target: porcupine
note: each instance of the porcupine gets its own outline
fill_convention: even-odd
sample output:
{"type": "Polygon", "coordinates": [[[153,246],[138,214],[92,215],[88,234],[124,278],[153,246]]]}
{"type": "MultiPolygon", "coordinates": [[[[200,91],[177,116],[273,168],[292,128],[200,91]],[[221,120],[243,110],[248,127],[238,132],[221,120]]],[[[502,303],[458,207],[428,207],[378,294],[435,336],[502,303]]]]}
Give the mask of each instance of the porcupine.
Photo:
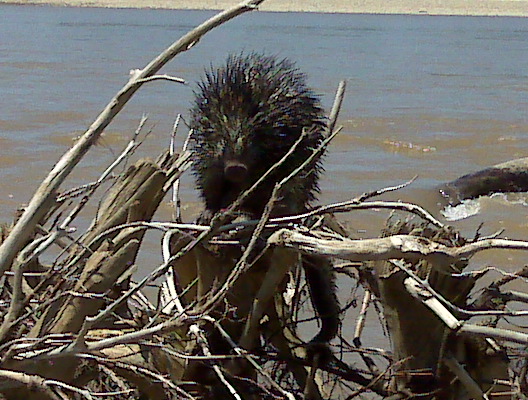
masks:
{"type": "MultiPolygon", "coordinates": [[[[245,190],[251,186],[272,166],[284,156],[306,128],[308,133],[290,157],[245,200],[238,211],[256,220],[260,217],[271,195],[275,183],[288,175],[306,160],[323,140],[326,127],[326,119],[318,98],[306,84],[306,76],[298,70],[291,61],[261,54],[231,55],[224,66],[208,71],[199,86],[191,113],[193,168],[197,186],[205,203],[205,210],[201,217],[202,222],[208,222],[215,213],[226,208],[245,190]]],[[[314,309],[321,321],[320,331],[310,342],[309,353],[328,352],[327,343],[337,335],[339,323],[339,308],[334,282],[334,276],[331,262],[324,257],[303,255],[302,262],[314,309]]],[[[319,156],[299,175],[290,180],[282,190],[279,199],[272,212],[272,217],[305,212],[318,193],[318,179],[322,168],[319,156]]]]}

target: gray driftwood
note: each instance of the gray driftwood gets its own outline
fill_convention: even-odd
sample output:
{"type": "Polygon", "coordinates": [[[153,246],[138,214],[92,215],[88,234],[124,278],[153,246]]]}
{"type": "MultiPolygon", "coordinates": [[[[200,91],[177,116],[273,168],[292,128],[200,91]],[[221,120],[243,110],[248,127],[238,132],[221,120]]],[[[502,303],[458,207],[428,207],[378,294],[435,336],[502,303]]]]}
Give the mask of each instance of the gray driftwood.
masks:
{"type": "Polygon", "coordinates": [[[528,158],[520,158],[503,163],[472,173],[462,176],[453,181],[446,183],[439,188],[441,195],[446,198],[450,205],[458,205],[462,201],[468,199],[473,199],[482,196],[490,195],[494,193],[523,192],[528,192],[528,158]]]}
{"type": "MultiPolygon", "coordinates": [[[[66,272],[70,279],[61,279],[60,275],[54,274],[50,276],[48,297],[57,299],[43,309],[41,315],[33,327],[28,333],[28,337],[40,338],[52,335],[70,335],[81,331],[87,317],[95,316],[108,303],[108,299],[117,298],[127,285],[135,266],[135,260],[145,230],[139,227],[123,228],[104,235],[114,227],[139,221],[150,221],[165,193],[164,187],[173,177],[171,172],[176,159],[165,157],[159,164],[146,160],[142,160],[132,166],[113,187],[102,204],[92,230],[79,245],[72,247],[70,259],[66,261],[66,272]]],[[[48,379],[59,379],[63,382],[72,384],[79,379],[77,368],[81,360],[76,356],[59,356],[51,364],[47,357],[37,362],[18,361],[12,360],[4,364],[5,368],[31,374],[35,373],[48,379]]],[[[12,392],[4,391],[7,398],[31,398],[31,395],[18,388],[12,392]]],[[[106,325],[111,326],[118,321],[110,314],[103,323],[90,328],[99,330],[106,325]]],[[[75,345],[82,351],[83,341],[75,345]]],[[[125,314],[121,318],[131,318],[125,314]]]]}

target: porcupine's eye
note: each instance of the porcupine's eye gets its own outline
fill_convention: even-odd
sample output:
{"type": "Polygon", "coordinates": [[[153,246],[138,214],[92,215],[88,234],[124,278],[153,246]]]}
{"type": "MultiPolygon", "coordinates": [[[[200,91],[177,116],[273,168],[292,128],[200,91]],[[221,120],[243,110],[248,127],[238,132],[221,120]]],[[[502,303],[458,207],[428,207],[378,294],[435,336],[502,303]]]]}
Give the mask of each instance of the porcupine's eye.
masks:
{"type": "Polygon", "coordinates": [[[281,128],[271,127],[266,127],[268,128],[263,128],[255,130],[253,134],[253,139],[262,140],[264,145],[268,143],[274,146],[278,144],[275,140],[277,139],[282,140],[288,139],[290,135],[288,131],[285,127],[281,128]]]}
{"type": "Polygon", "coordinates": [[[287,127],[284,123],[280,122],[274,125],[274,135],[279,138],[284,139],[288,137],[289,136],[289,132],[287,127]]]}

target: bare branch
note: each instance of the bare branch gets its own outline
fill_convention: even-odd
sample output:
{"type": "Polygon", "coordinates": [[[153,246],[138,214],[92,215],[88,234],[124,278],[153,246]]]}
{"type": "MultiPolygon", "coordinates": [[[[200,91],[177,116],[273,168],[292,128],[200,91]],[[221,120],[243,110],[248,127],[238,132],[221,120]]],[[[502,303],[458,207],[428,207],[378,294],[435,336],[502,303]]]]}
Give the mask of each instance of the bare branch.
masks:
{"type": "MultiPolygon", "coordinates": [[[[212,355],[209,349],[205,335],[198,325],[194,324],[189,328],[189,332],[192,337],[194,337],[197,342],[200,346],[204,355],[208,357],[212,355]]],[[[221,382],[227,389],[232,396],[237,400],[242,400],[242,399],[235,389],[229,382],[225,377],[222,371],[218,365],[213,364],[213,369],[215,373],[221,382]]]]}
{"type": "Polygon", "coordinates": [[[399,210],[408,212],[416,215],[435,226],[443,229],[444,225],[423,208],[415,204],[399,202],[383,201],[379,201],[361,202],[360,199],[381,193],[398,189],[412,182],[412,180],[401,185],[391,187],[377,191],[367,193],[362,195],[357,198],[344,202],[321,206],[314,209],[306,213],[297,215],[272,219],[270,222],[277,223],[282,223],[294,221],[316,215],[321,215],[327,213],[339,213],[348,212],[353,210],[380,209],[399,210]]]}
{"type": "Polygon", "coordinates": [[[123,87],[110,102],[90,127],[80,138],[77,142],[59,161],[42,183],[29,203],[23,214],[11,231],[8,237],[0,245],[0,275],[10,268],[13,260],[35,228],[50,207],[55,201],[56,194],[61,184],[88,151],[96,142],[104,130],[141,86],[140,80],[154,75],[168,62],[178,54],[187,50],[204,35],[211,30],[225,22],[243,13],[253,10],[265,0],[246,0],[236,6],[218,14],[191,31],[173,44],[153,60],[123,87]]]}
{"type": "Polygon", "coordinates": [[[61,398],[52,391],[44,378],[40,376],[23,373],[22,372],[0,369],[0,378],[2,382],[0,385],[0,389],[3,390],[11,388],[23,388],[27,390],[30,388],[39,391],[43,399],[48,400],[61,400],[61,398]]]}
{"type": "Polygon", "coordinates": [[[141,374],[160,382],[164,386],[173,391],[183,398],[195,400],[195,398],[180,388],[169,379],[158,373],[152,371],[146,368],[141,367],[133,365],[123,362],[117,361],[94,355],[93,354],[82,354],[78,354],[77,357],[91,360],[95,360],[101,363],[106,364],[134,372],[135,373],[141,374]]]}
{"type": "Polygon", "coordinates": [[[407,291],[414,297],[421,301],[442,320],[447,327],[459,334],[469,334],[513,342],[513,343],[528,344],[528,334],[500,328],[495,328],[477,325],[458,320],[446,307],[417,281],[413,278],[409,277],[404,282],[407,291]]]}
{"type": "Polygon", "coordinates": [[[141,78],[136,80],[136,84],[141,84],[157,80],[165,80],[170,82],[174,82],[182,84],[186,84],[186,81],[183,79],[164,74],[165,75],[153,75],[145,78],[141,78]]]}
{"type": "Polygon", "coordinates": [[[480,388],[476,382],[475,382],[464,368],[454,357],[450,356],[443,360],[448,367],[458,378],[466,388],[473,399],[478,400],[488,400],[489,398],[480,388]]]}
{"type": "Polygon", "coordinates": [[[268,244],[296,248],[303,252],[332,256],[351,261],[361,261],[384,260],[404,258],[415,259],[433,257],[441,257],[454,261],[461,258],[468,258],[478,252],[493,249],[505,249],[528,250],[528,242],[503,239],[488,239],[458,247],[449,247],[422,237],[407,235],[395,235],[383,238],[354,240],[344,238],[340,240],[330,240],[318,239],[300,232],[286,229],[281,229],[270,236],[268,244]]]}
{"type": "Polygon", "coordinates": [[[329,134],[333,133],[338,119],[345,93],[346,87],[346,81],[343,80],[339,83],[332,108],[329,117],[329,121],[327,129],[328,133],[329,134]]]}

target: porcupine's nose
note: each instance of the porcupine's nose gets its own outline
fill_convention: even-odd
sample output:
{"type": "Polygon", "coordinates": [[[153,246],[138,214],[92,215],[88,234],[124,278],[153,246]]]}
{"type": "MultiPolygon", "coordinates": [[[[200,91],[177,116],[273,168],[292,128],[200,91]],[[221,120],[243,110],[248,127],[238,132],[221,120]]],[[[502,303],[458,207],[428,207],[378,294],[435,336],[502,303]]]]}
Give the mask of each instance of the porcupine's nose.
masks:
{"type": "Polygon", "coordinates": [[[226,179],[234,183],[241,183],[247,178],[248,174],[248,169],[246,165],[238,161],[227,161],[225,165],[224,172],[226,179]]]}

